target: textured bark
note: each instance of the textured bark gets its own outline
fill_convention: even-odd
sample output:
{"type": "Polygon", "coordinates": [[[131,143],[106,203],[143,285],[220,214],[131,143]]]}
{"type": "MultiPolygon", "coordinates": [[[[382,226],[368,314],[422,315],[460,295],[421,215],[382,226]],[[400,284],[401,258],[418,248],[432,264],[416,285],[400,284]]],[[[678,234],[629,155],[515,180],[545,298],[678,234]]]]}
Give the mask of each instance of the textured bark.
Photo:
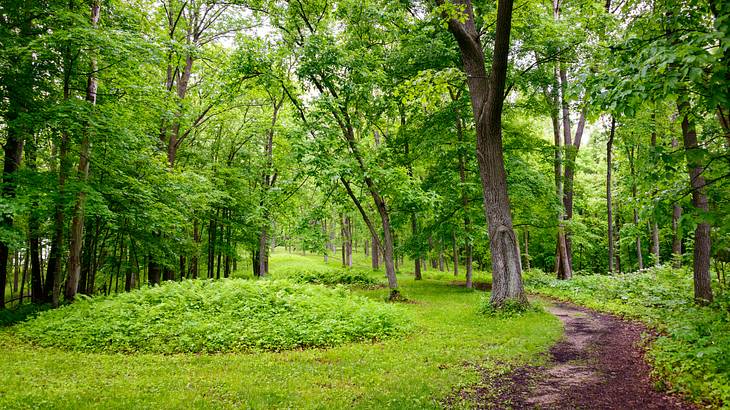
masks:
{"type": "Polygon", "coordinates": [[[476,27],[471,0],[457,0],[456,4],[463,5],[466,18],[463,22],[456,19],[449,19],[448,27],[458,43],[469,88],[477,136],[477,157],[483,188],[485,211],[488,224],[492,262],[493,287],[490,302],[497,307],[508,300],[515,300],[521,303],[527,303],[522,284],[520,255],[513,228],[507,191],[502,145],[501,118],[505,87],[509,50],[509,42],[513,2],[509,0],[499,0],[498,6],[493,57],[491,73],[487,74],[479,33],[476,27]]]}
{"type": "Polygon", "coordinates": [[[614,239],[613,220],[612,189],[612,151],[616,125],[615,117],[611,116],[611,125],[608,142],[607,143],[607,162],[606,177],[607,219],[608,241],[608,260],[609,272],[614,272],[614,239]]]}
{"type": "Polygon", "coordinates": [[[709,270],[711,253],[710,224],[705,218],[705,214],[709,211],[709,203],[704,188],[705,180],[702,174],[703,166],[697,158],[689,153],[699,148],[695,125],[691,115],[691,108],[688,100],[682,99],[678,103],[678,112],[683,116],[682,125],[683,144],[687,157],[688,170],[692,192],[692,204],[699,214],[700,220],[695,230],[693,269],[694,279],[694,295],[696,300],[701,303],[710,303],[713,299],[711,284],[711,279],[709,270]]]}

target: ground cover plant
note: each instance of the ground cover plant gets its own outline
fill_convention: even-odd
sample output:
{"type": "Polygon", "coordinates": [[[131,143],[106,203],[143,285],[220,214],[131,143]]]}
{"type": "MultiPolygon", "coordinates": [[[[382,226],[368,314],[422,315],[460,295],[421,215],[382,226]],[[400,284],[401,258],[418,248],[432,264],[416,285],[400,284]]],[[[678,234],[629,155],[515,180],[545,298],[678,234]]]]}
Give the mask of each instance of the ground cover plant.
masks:
{"type": "Polygon", "coordinates": [[[385,281],[376,279],[373,274],[372,270],[344,268],[338,269],[321,270],[311,269],[299,269],[285,273],[278,274],[284,277],[291,281],[298,283],[302,283],[319,284],[331,286],[340,285],[351,285],[363,287],[373,287],[383,283],[385,281]]]}
{"type": "MultiPolygon", "coordinates": [[[[400,274],[402,292],[415,303],[397,304],[412,320],[413,331],[401,337],[389,338],[373,343],[348,343],[325,349],[311,349],[274,352],[212,354],[115,354],[82,352],[54,347],[39,347],[23,341],[16,333],[16,327],[5,328],[0,337],[0,408],[48,407],[53,408],[235,408],[379,408],[408,409],[441,408],[443,399],[461,388],[470,388],[481,379],[480,369],[503,371],[506,367],[542,361],[541,353],[559,338],[562,328],[556,318],[544,312],[533,312],[511,319],[487,317],[477,311],[483,293],[451,285],[452,275],[439,280],[414,281],[411,275],[400,274]]],[[[321,258],[275,253],[272,257],[272,271],[276,273],[278,260],[286,261],[283,265],[327,269],[321,258]]],[[[387,297],[388,289],[358,289],[351,292],[379,304],[387,297]]],[[[354,262],[364,264],[366,259],[359,255],[354,262]]]]}
{"type": "Polygon", "coordinates": [[[91,352],[144,352],[167,353],[196,352],[230,352],[250,349],[279,350],[313,347],[327,347],[353,341],[374,341],[401,334],[409,329],[409,320],[398,307],[356,296],[343,288],[332,289],[321,286],[294,283],[284,280],[260,281],[233,279],[224,281],[197,280],[166,283],[162,285],[104,298],[91,298],[54,310],[43,312],[38,317],[18,326],[15,331],[20,338],[44,346],[91,352]]]}
{"type": "Polygon", "coordinates": [[[683,393],[697,400],[702,400],[716,406],[730,404],[730,300],[727,293],[720,293],[712,304],[700,307],[692,299],[692,276],[685,270],[661,266],[634,273],[611,275],[583,275],[574,277],[572,281],[560,281],[535,269],[526,275],[526,286],[529,291],[569,301],[601,311],[608,312],[643,321],[659,332],[658,336],[647,353],[660,386],[683,393]]]}

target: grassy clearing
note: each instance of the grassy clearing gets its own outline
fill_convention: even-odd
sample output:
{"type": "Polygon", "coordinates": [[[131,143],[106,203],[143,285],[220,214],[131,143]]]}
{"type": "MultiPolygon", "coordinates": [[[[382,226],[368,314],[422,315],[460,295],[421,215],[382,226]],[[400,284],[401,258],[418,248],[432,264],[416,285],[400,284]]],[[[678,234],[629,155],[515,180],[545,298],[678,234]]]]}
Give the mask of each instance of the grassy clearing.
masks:
{"type": "Polygon", "coordinates": [[[527,274],[526,286],[529,291],[571,301],[594,309],[613,313],[640,320],[659,331],[660,335],[650,348],[649,355],[655,374],[664,387],[684,394],[697,401],[702,401],[714,406],[730,407],[730,295],[726,292],[719,294],[712,305],[703,307],[693,303],[692,273],[688,271],[660,267],[637,273],[617,275],[590,275],[574,277],[571,281],[559,281],[539,271],[533,271],[527,274]]]}
{"type": "MultiPolygon", "coordinates": [[[[0,408],[263,408],[383,408],[406,409],[438,408],[440,401],[456,388],[476,383],[480,375],[469,363],[479,363],[496,368],[508,363],[523,363],[540,359],[539,355],[561,335],[561,326],[557,319],[544,312],[531,312],[519,317],[506,319],[486,317],[476,312],[482,293],[450,285],[453,276],[416,282],[406,275],[400,275],[402,290],[413,303],[399,305],[412,318],[414,331],[405,337],[374,343],[351,343],[328,349],[315,349],[274,352],[209,354],[138,354],[132,355],[72,352],[53,348],[34,347],[19,340],[12,326],[0,335],[0,408]]],[[[320,258],[275,254],[272,260],[272,273],[283,266],[297,264],[308,270],[323,265],[320,258]]],[[[387,295],[387,289],[355,289],[354,293],[381,302],[387,295]]],[[[379,272],[372,275],[378,279],[383,274],[379,272]]]]}

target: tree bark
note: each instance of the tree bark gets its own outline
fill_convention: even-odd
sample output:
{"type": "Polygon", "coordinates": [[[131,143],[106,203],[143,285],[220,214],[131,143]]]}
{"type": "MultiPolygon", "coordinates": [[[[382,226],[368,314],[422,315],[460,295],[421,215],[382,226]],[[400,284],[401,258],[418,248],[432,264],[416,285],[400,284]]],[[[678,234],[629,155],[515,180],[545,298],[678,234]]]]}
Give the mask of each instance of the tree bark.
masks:
{"type": "Polygon", "coordinates": [[[611,116],[611,126],[607,146],[607,158],[606,181],[606,195],[608,239],[608,270],[610,273],[614,272],[614,240],[612,195],[612,151],[616,125],[615,117],[611,116]]]}
{"type": "Polygon", "coordinates": [[[488,224],[492,262],[493,287],[490,301],[493,306],[500,306],[510,299],[522,303],[527,303],[522,284],[520,256],[513,228],[506,183],[502,143],[501,120],[509,52],[509,42],[513,4],[513,0],[499,0],[498,5],[494,48],[491,72],[488,77],[485,66],[484,55],[474,17],[473,8],[470,0],[459,0],[455,3],[463,5],[466,16],[465,21],[450,18],[448,25],[460,48],[464,69],[467,76],[477,136],[477,157],[483,188],[485,211],[488,224]]]}
{"type": "Polygon", "coordinates": [[[678,104],[678,112],[683,116],[682,125],[683,144],[686,154],[690,184],[692,191],[692,204],[698,213],[700,220],[695,230],[693,270],[694,276],[694,292],[695,300],[700,303],[708,303],[713,301],[713,295],[711,284],[711,279],[709,270],[711,253],[710,224],[707,220],[705,215],[709,210],[709,203],[704,188],[705,180],[702,174],[703,168],[701,162],[693,152],[699,148],[695,125],[691,115],[690,103],[685,99],[679,99],[678,104]]]}

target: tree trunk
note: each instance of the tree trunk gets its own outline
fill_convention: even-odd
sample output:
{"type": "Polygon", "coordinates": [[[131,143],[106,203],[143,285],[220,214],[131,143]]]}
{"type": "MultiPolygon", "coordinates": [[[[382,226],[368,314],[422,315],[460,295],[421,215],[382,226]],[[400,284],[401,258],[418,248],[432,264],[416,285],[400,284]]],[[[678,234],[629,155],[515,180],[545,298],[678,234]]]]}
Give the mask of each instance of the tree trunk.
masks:
{"type": "Polygon", "coordinates": [[[188,277],[193,279],[197,279],[199,273],[198,260],[199,247],[200,241],[199,222],[197,216],[193,222],[193,240],[195,248],[190,258],[190,262],[188,265],[188,277]]]}
{"type": "Polygon", "coordinates": [[[695,125],[690,113],[691,108],[688,100],[682,99],[678,102],[678,112],[683,115],[682,126],[683,143],[686,154],[692,192],[692,204],[698,212],[700,220],[695,230],[693,270],[694,276],[694,299],[700,303],[707,303],[712,302],[713,298],[709,268],[711,253],[710,224],[707,220],[705,215],[709,210],[709,205],[704,186],[705,180],[702,174],[703,166],[695,155],[689,154],[694,150],[699,149],[695,125]]]}
{"type": "MultiPolygon", "coordinates": [[[[672,248],[673,268],[680,268],[682,264],[682,235],[679,223],[682,213],[682,207],[677,203],[673,203],[672,222],[672,229],[673,235],[672,248]]],[[[678,142],[676,138],[673,138],[671,144],[672,148],[678,148],[678,142]]]]}
{"type": "MultiPolygon", "coordinates": [[[[414,259],[414,274],[415,280],[422,280],[421,263],[421,259],[420,252],[416,252],[414,259]]],[[[411,224],[412,236],[416,237],[418,230],[417,217],[414,211],[411,215],[411,224]]]]}
{"type": "Polygon", "coordinates": [[[466,18],[464,22],[456,19],[449,19],[448,26],[459,46],[470,92],[477,137],[477,157],[483,189],[485,212],[489,227],[490,248],[492,257],[493,290],[491,296],[491,304],[498,307],[509,300],[515,300],[520,303],[527,303],[522,284],[520,257],[513,228],[506,183],[502,144],[501,119],[509,51],[509,42],[513,4],[513,0],[499,0],[498,5],[493,56],[491,74],[487,76],[483,51],[475,22],[471,0],[459,0],[465,7],[466,18]]]}
{"type": "Polygon", "coordinates": [[[612,188],[612,150],[616,124],[615,117],[611,116],[611,125],[608,142],[607,143],[607,160],[606,179],[607,217],[608,239],[608,259],[609,272],[614,272],[614,236],[613,223],[612,188]]]}
{"type": "Polygon", "coordinates": [[[372,236],[371,245],[371,261],[372,269],[375,270],[379,269],[379,262],[380,258],[379,254],[379,250],[377,242],[374,236],[372,236]]]}
{"type": "MultiPolygon", "coordinates": [[[[639,224],[638,211],[636,206],[637,198],[637,187],[635,171],[635,147],[632,146],[628,152],[631,177],[631,193],[634,204],[633,209],[633,223],[637,230],[639,229],[639,224]]],[[[644,268],[643,261],[641,239],[641,235],[637,233],[636,241],[636,250],[638,269],[641,270],[644,268]]]]}
{"type": "MultiPolygon", "coordinates": [[[[23,149],[24,139],[23,133],[14,125],[7,128],[6,141],[3,147],[4,153],[4,160],[2,180],[2,195],[5,201],[12,200],[15,196],[17,184],[15,180],[15,174],[21,162],[23,149]]],[[[5,308],[5,294],[9,255],[9,243],[2,241],[0,244],[0,309],[5,308]]],[[[11,230],[14,223],[14,218],[12,212],[8,212],[0,215],[0,226],[6,230],[11,230]]],[[[16,120],[13,117],[11,121],[16,120]]]]}
{"type": "MultiPolygon", "coordinates": [[[[83,239],[84,217],[84,211],[86,196],[86,187],[84,186],[88,179],[89,170],[90,141],[89,136],[90,130],[88,128],[84,131],[80,148],[78,171],[81,187],[77,195],[72,222],[70,241],[69,269],[65,292],[66,301],[73,301],[77,292],[81,266],[81,254],[83,239]]],[[[86,99],[92,106],[96,106],[97,88],[97,60],[93,55],[90,64],[90,70],[87,80],[86,99]]],[[[96,29],[99,20],[100,8],[100,0],[93,0],[91,6],[90,19],[92,28],[96,29]]]]}
{"type": "Polygon", "coordinates": [[[453,232],[452,233],[452,243],[453,265],[453,270],[454,276],[458,276],[458,262],[459,258],[458,253],[458,248],[456,239],[456,235],[455,231],[453,232]]]}
{"type": "MultiPolygon", "coordinates": [[[[653,262],[654,266],[658,266],[661,262],[660,257],[660,245],[659,230],[655,215],[651,219],[651,230],[652,244],[651,253],[653,256],[653,262]]],[[[652,121],[654,124],[654,130],[652,131],[651,138],[650,142],[651,142],[652,149],[655,149],[657,144],[657,137],[655,117],[654,113],[652,113],[652,121]]],[[[652,192],[652,200],[656,197],[657,192],[655,188],[652,192]]]]}
{"type": "MultiPolygon", "coordinates": [[[[382,253],[386,271],[386,275],[390,291],[389,299],[397,299],[400,294],[398,287],[395,267],[393,234],[387,207],[383,199],[378,193],[372,180],[367,176],[364,177],[365,181],[379,214],[383,231],[383,240],[381,241],[370,218],[365,211],[357,197],[354,193],[350,184],[343,177],[339,178],[345,187],[348,194],[356,206],[368,228],[371,234],[373,242],[382,253]]],[[[350,148],[359,163],[361,171],[365,171],[365,167],[354,140],[354,135],[351,129],[348,128],[347,137],[350,148]]],[[[373,258],[377,256],[375,245],[373,248],[373,258]]]]}

